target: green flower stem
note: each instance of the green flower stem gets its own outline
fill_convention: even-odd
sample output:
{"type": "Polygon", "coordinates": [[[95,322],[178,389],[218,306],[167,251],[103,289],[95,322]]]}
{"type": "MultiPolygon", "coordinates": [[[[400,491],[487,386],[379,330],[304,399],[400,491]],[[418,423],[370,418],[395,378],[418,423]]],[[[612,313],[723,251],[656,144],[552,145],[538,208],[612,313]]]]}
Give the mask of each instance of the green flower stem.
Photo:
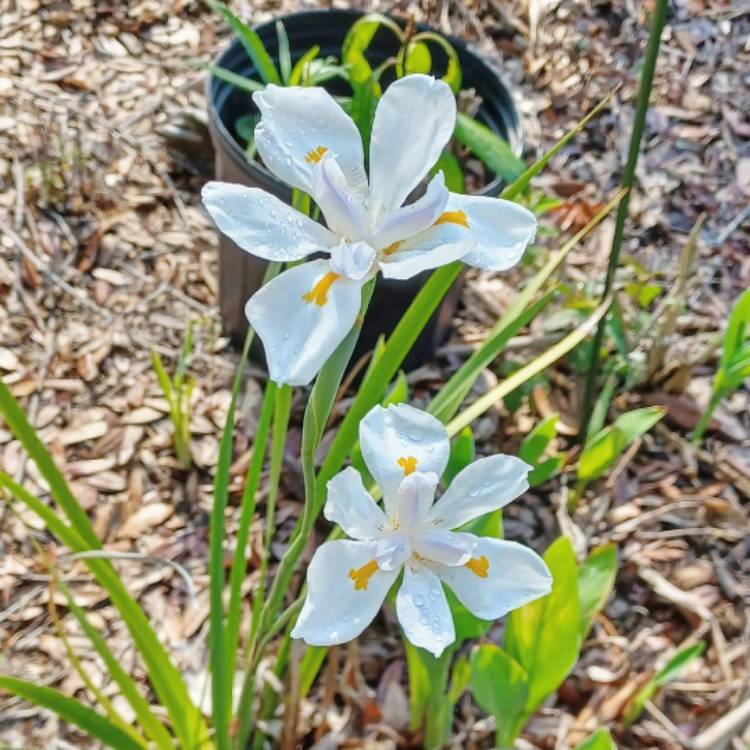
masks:
{"type": "MultiPolygon", "coordinates": [[[[656,0],[645,58],[643,64],[627,160],[622,174],[621,187],[628,190],[618,207],[603,296],[605,298],[609,296],[613,286],[618,265],[623,238],[625,221],[628,215],[630,192],[634,184],[636,167],[639,155],[660,44],[661,36],[666,21],[667,0],[656,0]]],[[[601,350],[606,322],[604,318],[599,324],[594,338],[586,380],[582,412],[581,428],[581,438],[585,438],[594,400],[601,350]]]]}
{"type": "Polygon", "coordinates": [[[713,393],[707,408],[703,411],[697,424],[691,435],[691,442],[695,445],[699,445],[702,440],[703,436],[711,421],[715,410],[722,399],[721,394],[713,393]]]}

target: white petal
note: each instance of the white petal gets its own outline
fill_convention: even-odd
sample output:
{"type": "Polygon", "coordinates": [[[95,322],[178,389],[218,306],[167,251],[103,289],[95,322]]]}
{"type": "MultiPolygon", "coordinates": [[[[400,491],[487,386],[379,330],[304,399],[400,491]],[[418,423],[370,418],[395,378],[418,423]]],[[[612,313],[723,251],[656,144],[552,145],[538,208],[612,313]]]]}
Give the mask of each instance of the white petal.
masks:
{"type": "Polygon", "coordinates": [[[396,608],[398,618],[406,636],[412,644],[429,651],[438,658],[445,648],[455,640],[454,625],[446,597],[438,577],[424,566],[410,563],[405,566],[403,581],[397,595],[396,608]]]}
{"type": "Polygon", "coordinates": [[[330,154],[335,156],[353,190],[366,198],[367,186],[361,137],[354,123],[327,91],[319,87],[281,87],[272,84],[252,95],[263,117],[255,130],[255,141],[264,163],[279,179],[306,192],[311,192],[312,167],[323,154],[330,154]]]}
{"type": "Polygon", "coordinates": [[[360,308],[362,283],[332,274],[328,260],[316,260],[290,268],[262,287],[248,302],[245,309],[246,316],[263,342],[271,379],[280,384],[305,385],[311,381],[354,324],[360,308]],[[313,295],[310,301],[305,300],[305,295],[313,295]]]}
{"type": "Polygon", "coordinates": [[[399,569],[412,555],[412,547],[409,537],[405,534],[398,532],[388,532],[376,540],[375,559],[380,569],[387,571],[399,569]]]}
{"type": "Polygon", "coordinates": [[[464,565],[472,558],[476,544],[474,535],[453,532],[440,529],[423,532],[415,536],[413,546],[415,552],[425,559],[451,566],[464,565]]]}
{"type": "Polygon", "coordinates": [[[474,564],[455,567],[435,564],[434,568],[439,576],[455,593],[460,601],[477,617],[488,620],[496,619],[503,616],[508,612],[550,592],[552,583],[551,575],[543,559],[532,550],[518,543],[484,537],[475,537],[474,564]]]}
{"type": "Polygon", "coordinates": [[[447,202],[449,194],[444,182],[443,172],[439,172],[430,182],[424,195],[416,201],[386,214],[381,220],[368,242],[378,249],[385,249],[394,243],[408,238],[431,227],[443,212],[447,202]]]}
{"type": "Polygon", "coordinates": [[[386,89],[377,107],[372,129],[370,151],[370,207],[372,217],[377,220],[384,213],[400,207],[411,192],[427,174],[434,164],[453,133],[456,116],[455,98],[449,86],[444,82],[425,75],[408,75],[393,83],[386,89]]]}
{"type": "Polygon", "coordinates": [[[448,211],[461,211],[466,215],[471,235],[476,245],[461,259],[467,264],[484,269],[496,271],[507,270],[519,262],[527,246],[535,237],[537,222],[532,212],[516,203],[495,198],[470,196],[451,194],[448,203],[448,211]]]}
{"type": "Polygon", "coordinates": [[[367,586],[357,588],[356,572],[365,568],[366,574],[371,563],[374,568],[374,542],[336,540],[324,544],[316,551],[308,569],[307,577],[308,591],[306,599],[291,636],[295,638],[302,638],[310,645],[328,646],[345,642],[358,636],[370,623],[377,613],[390,587],[398,576],[398,570],[384,571],[378,568],[364,577],[367,586]]]}
{"type": "Polygon", "coordinates": [[[372,539],[388,528],[388,521],[382,510],[365,489],[361,476],[354,468],[348,467],[328,481],[327,490],[327,499],[324,509],[325,518],[341,527],[349,537],[361,540],[372,539]]]}
{"type": "Polygon", "coordinates": [[[212,181],[206,184],[202,191],[202,200],[219,229],[244,250],[264,259],[287,262],[300,259],[310,254],[327,248],[337,242],[338,238],[326,228],[290,207],[274,196],[262,190],[235,184],[212,181]]]}
{"type": "Polygon", "coordinates": [[[363,239],[368,233],[368,217],[362,200],[349,186],[342,170],[335,158],[326,156],[313,167],[312,176],[311,196],[324,214],[327,226],[338,235],[352,242],[363,239]]]}
{"type": "Polygon", "coordinates": [[[432,415],[405,404],[397,404],[384,408],[378,405],[371,409],[361,422],[359,431],[361,448],[366,465],[385,494],[387,513],[392,513],[389,505],[404,477],[415,470],[425,473],[433,472],[440,478],[447,464],[450,446],[445,426],[432,415]]]}
{"type": "Polygon", "coordinates": [[[399,528],[408,533],[414,531],[424,524],[433,501],[439,478],[435,472],[424,473],[420,471],[415,471],[403,478],[397,490],[393,504],[395,519],[399,528]]]}
{"type": "Polygon", "coordinates": [[[433,269],[464,258],[473,246],[473,240],[465,228],[449,223],[434,226],[407,240],[398,243],[389,253],[382,256],[379,265],[384,278],[403,279],[410,278],[423,271],[433,269]]]}
{"type": "Polygon", "coordinates": [[[330,267],[333,271],[354,280],[364,279],[371,271],[376,258],[376,250],[366,242],[356,242],[352,244],[343,241],[331,249],[330,267]]]}
{"type": "Polygon", "coordinates": [[[503,507],[528,489],[527,477],[531,467],[517,457],[498,454],[477,460],[461,471],[453,480],[450,486],[442,496],[432,507],[429,514],[430,522],[435,526],[446,529],[454,529],[480,516],[503,507]]]}

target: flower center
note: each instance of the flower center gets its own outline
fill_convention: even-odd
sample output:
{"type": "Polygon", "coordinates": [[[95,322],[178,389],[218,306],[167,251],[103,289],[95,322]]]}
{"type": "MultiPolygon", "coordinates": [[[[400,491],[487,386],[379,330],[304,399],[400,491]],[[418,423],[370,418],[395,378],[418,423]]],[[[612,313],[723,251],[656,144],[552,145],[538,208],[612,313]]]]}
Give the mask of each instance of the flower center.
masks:
{"type": "Polygon", "coordinates": [[[378,563],[373,559],[361,567],[349,569],[348,577],[354,581],[354,586],[355,590],[366,590],[368,585],[369,580],[378,569],[378,563]]]}
{"type": "Polygon", "coordinates": [[[313,164],[320,162],[323,157],[328,150],[328,148],[323,146],[318,146],[318,147],[310,151],[306,154],[305,159],[308,163],[313,164]]]}
{"type": "Polygon", "coordinates": [[[464,211],[457,210],[455,211],[447,211],[441,214],[441,216],[435,221],[434,226],[450,223],[469,228],[469,224],[468,219],[464,211]]]}
{"type": "Polygon", "coordinates": [[[326,273],[316,282],[311,291],[302,295],[302,299],[309,304],[315,304],[321,307],[327,304],[328,300],[328,293],[333,283],[340,278],[341,275],[330,271],[326,273]]]}
{"type": "Polygon", "coordinates": [[[397,458],[397,464],[402,467],[405,476],[412,474],[416,469],[418,461],[416,457],[411,456],[397,458]]]}
{"type": "Polygon", "coordinates": [[[477,558],[473,558],[466,563],[465,566],[467,568],[478,577],[483,578],[488,578],[489,562],[486,556],[483,555],[477,558]]]}

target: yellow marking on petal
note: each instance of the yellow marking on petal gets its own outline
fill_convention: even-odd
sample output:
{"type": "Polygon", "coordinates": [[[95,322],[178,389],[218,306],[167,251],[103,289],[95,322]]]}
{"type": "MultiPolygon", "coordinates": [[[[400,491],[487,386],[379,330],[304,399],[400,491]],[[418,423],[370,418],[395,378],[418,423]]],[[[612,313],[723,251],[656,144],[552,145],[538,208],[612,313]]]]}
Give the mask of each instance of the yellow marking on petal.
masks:
{"type": "Polygon", "coordinates": [[[481,557],[472,559],[464,565],[477,576],[481,578],[488,578],[489,562],[486,556],[482,555],[481,557]]]}
{"type": "Polygon", "coordinates": [[[405,477],[409,475],[415,471],[418,461],[416,457],[412,456],[402,457],[397,460],[397,464],[403,468],[405,477]]]}
{"type": "Polygon", "coordinates": [[[449,211],[442,213],[440,217],[435,222],[434,226],[450,223],[469,228],[469,223],[465,212],[461,210],[457,210],[455,211],[449,211]]]}
{"type": "Polygon", "coordinates": [[[390,255],[397,251],[402,244],[402,241],[397,241],[386,247],[383,251],[383,254],[386,256],[390,255]]]}
{"type": "Polygon", "coordinates": [[[368,585],[369,580],[378,569],[377,563],[374,559],[359,568],[351,568],[347,576],[354,581],[354,586],[355,590],[366,590],[368,585]]]}
{"type": "Polygon", "coordinates": [[[314,303],[321,307],[328,303],[328,293],[333,283],[340,278],[339,274],[329,271],[316,282],[311,291],[302,295],[303,300],[309,304],[314,303]]]}
{"type": "Polygon", "coordinates": [[[318,146],[317,148],[308,152],[304,160],[309,163],[314,164],[320,162],[323,157],[328,150],[328,148],[323,146],[318,146]]]}

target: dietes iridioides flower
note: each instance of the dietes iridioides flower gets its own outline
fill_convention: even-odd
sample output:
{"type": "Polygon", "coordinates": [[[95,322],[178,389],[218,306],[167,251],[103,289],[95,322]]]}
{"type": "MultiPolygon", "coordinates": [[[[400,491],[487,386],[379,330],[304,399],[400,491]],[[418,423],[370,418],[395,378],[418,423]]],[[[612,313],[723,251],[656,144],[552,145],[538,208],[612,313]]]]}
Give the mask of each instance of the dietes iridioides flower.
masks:
{"type": "Polygon", "coordinates": [[[211,181],[203,189],[203,201],[220,230],[246,251],[265,259],[292,263],[316,252],[330,256],[291,267],[258,291],[247,303],[246,316],[264,343],[271,378],[278,383],[308,384],[352,327],[359,312],[362,286],[379,271],[387,278],[404,279],[462,258],[469,265],[496,271],[506,270],[517,263],[536,231],[535,215],[512,201],[453,194],[446,189],[442,172],[432,178],[423,197],[404,206],[407,197],[429,173],[453,133],[457,105],[448,84],[424,75],[409,75],[388,86],[377,107],[372,128],[368,177],[364,165],[363,143],[354,122],[322,87],[268,87],[252,96],[262,115],[254,139],[264,163],[279,179],[310,195],[322,211],[327,227],[312,220],[261,189],[211,181]]]}
{"type": "Polygon", "coordinates": [[[326,542],[315,553],[307,573],[308,593],[292,635],[310,644],[327,646],[342,643],[358,636],[373,619],[403,568],[403,579],[396,598],[396,613],[408,640],[438,656],[455,640],[454,624],[442,584],[451,588],[463,605],[479,618],[493,620],[551,591],[551,576],[544,561],[533,550],[514,542],[454,531],[473,519],[507,505],[528,488],[527,475],[531,468],[515,456],[497,455],[479,459],[460,472],[440,498],[434,501],[435,490],[448,461],[450,444],[444,425],[427,413],[406,405],[373,408],[360,424],[360,444],[367,467],[384,492],[384,506],[382,510],[365,489],[360,474],[350,466],[329,481],[325,517],[342,528],[351,539],[326,542]]]}

